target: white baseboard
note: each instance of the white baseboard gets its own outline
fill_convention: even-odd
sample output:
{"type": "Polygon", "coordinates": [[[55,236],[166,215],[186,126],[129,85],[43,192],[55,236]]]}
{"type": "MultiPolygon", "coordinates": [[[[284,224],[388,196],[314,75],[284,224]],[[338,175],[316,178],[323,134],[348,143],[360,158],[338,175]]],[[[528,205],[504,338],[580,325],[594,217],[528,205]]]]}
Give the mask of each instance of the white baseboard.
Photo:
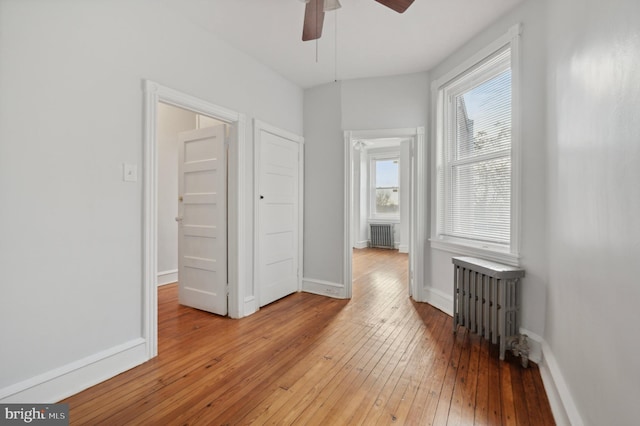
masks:
{"type": "Polygon", "coordinates": [[[453,299],[451,295],[441,291],[429,286],[423,288],[423,293],[425,297],[425,302],[433,306],[451,316],[453,315],[453,299]]]}
{"type": "Polygon", "coordinates": [[[542,344],[542,349],[543,361],[539,364],[541,375],[544,385],[557,426],[583,426],[584,422],[581,417],[555,358],[549,345],[543,339],[542,344]]]}
{"type": "Polygon", "coordinates": [[[543,358],[542,355],[542,348],[543,338],[535,333],[521,327],[519,331],[521,334],[525,334],[528,338],[529,350],[529,359],[537,364],[541,363],[543,358]]]}
{"type": "Polygon", "coordinates": [[[258,302],[255,296],[247,296],[244,300],[244,317],[248,316],[258,311],[259,307],[258,306],[258,302]]]}
{"type": "Polygon", "coordinates": [[[320,295],[343,299],[346,298],[346,293],[345,286],[342,284],[319,280],[307,278],[303,278],[302,283],[302,291],[320,295]]]}
{"type": "Polygon", "coordinates": [[[158,271],[157,278],[157,286],[160,286],[177,282],[178,280],[178,270],[176,269],[174,270],[170,270],[159,272],[158,271]]]}
{"type": "Polygon", "coordinates": [[[354,248],[357,249],[363,249],[368,247],[368,240],[362,240],[364,241],[359,241],[354,244],[354,248]]]}
{"type": "Polygon", "coordinates": [[[409,253],[409,246],[407,245],[399,244],[398,247],[399,252],[402,253],[409,253]]]}
{"type": "Polygon", "coordinates": [[[0,403],[54,403],[77,393],[147,361],[146,342],[142,337],[108,349],[39,375],[4,388],[0,390],[0,403]]]}

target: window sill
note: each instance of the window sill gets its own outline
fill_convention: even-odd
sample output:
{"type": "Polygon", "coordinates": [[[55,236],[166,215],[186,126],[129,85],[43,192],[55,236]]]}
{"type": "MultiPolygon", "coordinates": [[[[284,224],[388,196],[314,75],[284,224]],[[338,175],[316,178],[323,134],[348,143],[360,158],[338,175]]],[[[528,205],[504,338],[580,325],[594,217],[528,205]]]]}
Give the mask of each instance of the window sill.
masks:
{"type": "Polygon", "coordinates": [[[482,247],[478,244],[467,243],[455,240],[441,239],[431,238],[430,241],[431,248],[452,253],[459,255],[464,255],[477,257],[513,266],[519,266],[519,262],[520,258],[519,254],[510,253],[506,249],[502,250],[497,247],[493,248],[487,247],[482,247]]]}
{"type": "Polygon", "coordinates": [[[400,217],[369,217],[367,221],[369,223],[390,223],[399,224],[400,222],[400,217]]]}

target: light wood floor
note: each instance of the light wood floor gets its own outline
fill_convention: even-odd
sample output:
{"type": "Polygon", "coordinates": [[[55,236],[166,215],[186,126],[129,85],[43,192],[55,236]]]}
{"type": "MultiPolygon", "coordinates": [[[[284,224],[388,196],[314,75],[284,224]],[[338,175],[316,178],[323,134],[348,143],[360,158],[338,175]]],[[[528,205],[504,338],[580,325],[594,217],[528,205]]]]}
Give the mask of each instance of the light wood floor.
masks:
{"type": "Polygon", "coordinates": [[[354,288],[352,301],[338,300],[305,293],[294,294],[261,309],[258,313],[240,320],[219,317],[178,305],[176,285],[163,286],[159,291],[159,357],[65,400],[70,406],[70,417],[72,425],[220,425],[243,424],[356,425],[390,424],[425,425],[551,425],[553,420],[537,365],[523,370],[516,359],[498,360],[497,348],[461,329],[455,337],[451,330],[451,317],[426,304],[412,302],[407,296],[407,256],[394,251],[367,249],[354,251],[354,288]]]}

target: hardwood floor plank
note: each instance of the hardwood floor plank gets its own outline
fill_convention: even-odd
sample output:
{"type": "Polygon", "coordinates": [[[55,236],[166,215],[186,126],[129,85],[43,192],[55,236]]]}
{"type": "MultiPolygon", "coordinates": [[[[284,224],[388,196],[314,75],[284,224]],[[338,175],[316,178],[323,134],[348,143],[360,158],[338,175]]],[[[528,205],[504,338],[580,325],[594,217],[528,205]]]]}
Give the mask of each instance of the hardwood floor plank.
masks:
{"type": "Polygon", "coordinates": [[[468,332],[464,336],[462,343],[460,360],[455,371],[455,380],[447,422],[447,424],[454,425],[460,425],[469,424],[474,419],[465,419],[465,402],[468,390],[466,383],[468,369],[470,368],[471,356],[473,352],[472,348],[471,339],[468,332]]]}
{"type": "MultiPolygon", "coordinates": [[[[294,367],[288,371],[278,380],[273,381],[270,387],[260,394],[252,395],[251,402],[247,402],[239,411],[246,413],[239,416],[239,422],[247,424],[264,424],[268,419],[273,417],[278,418],[291,411],[290,406],[296,403],[299,397],[316,384],[334,368],[342,362],[342,358],[348,354],[348,345],[341,343],[338,347],[326,342],[322,342],[309,354],[294,367]]],[[[344,328],[352,333],[335,334],[338,338],[342,338],[344,342],[352,342],[362,331],[359,327],[344,328]]]]}
{"type": "Polygon", "coordinates": [[[492,392],[489,384],[490,359],[489,344],[487,341],[481,341],[479,347],[479,356],[475,407],[474,424],[479,425],[490,425],[489,414],[489,394],[492,392]]]}
{"type": "Polygon", "coordinates": [[[540,403],[536,390],[534,380],[532,377],[533,368],[529,368],[521,370],[521,376],[524,393],[529,396],[525,400],[528,416],[528,420],[531,425],[535,425],[544,424],[541,410],[537,409],[540,403]]]}
{"type": "Polygon", "coordinates": [[[384,348],[361,373],[362,380],[358,386],[354,386],[346,391],[344,397],[334,406],[329,415],[324,418],[327,424],[335,423],[341,420],[351,424],[361,424],[368,411],[369,406],[375,402],[375,396],[377,396],[385,382],[384,378],[388,376],[400,358],[404,344],[412,338],[411,333],[407,332],[402,335],[398,336],[401,340],[396,340],[384,348]],[[347,416],[340,413],[349,413],[347,416]]]}
{"type": "Polygon", "coordinates": [[[535,408],[540,414],[542,420],[541,424],[548,425],[555,425],[555,423],[547,395],[544,389],[544,387],[538,366],[534,364],[530,366],[529,372],[532,380],[535,386],[535,394],[537,397],[538,404],[535,408]]]}
{"type": "Polygon", "coordinates": [[[477,387],[479,371],[479,364],[481,337],[475,334],[469,335],[471,350],[468,366],[464,383],[461,417],[462,419],[461,424],[472,424],[475,420],[475,412],[477,408],[476,402],[477,394],[477,387]]]}
{"type": "Polygon", "coordinates": [[[360,383],[364,378],[364,374],[360,374],[367,366],[369,362],[376,353],[394,345],[396,341],[401,341],[402,337],[412,333],[415,329],[409,327],[409,320],[402,315],[399,311],[391,306],[387,315],[383,315],[377,327],[373,328],[365,346],[359,351],[361,356],[355,356],[344,365],[340,375],[335,375],[323,388],[316,397],[296,419],[295,424],[322,424],[323,416],[316,413],[321,407],[325,411],[337,411],[332,409],[346,389],[350,387],[353,381],[360,376],[356,383],[360,383]]]}
{"type": "Polygon", "coordinates": [[[70,424],[75,425],[222,425],[249,424],[352,425],[389,424],[424,425],[466,424],[491,425],[514,424],[548,425],[554,422],[537,366],[523,370],[514,358],[499,362],[497,348],[461,327],[455,336],[451,331],[451,317],[427,304],[412,302],[407,295],[408,256],[384,249],[354,250],[352,300],[339,300],[306,293],[296,293],[262,308],[253,315],[236,321],[179,305],[176,284],[158,288],[159,357],[64,400],[70,407],[70,424]]]}
{"type": "MultiPolygon", "coordinates": [[[[263,335],[260,340],[255,340],[245,347],[251,347],[251,350],[236,354],[228,363],[224,363],[228,368],[219,367],[220,372],[215,383],[211,384],[206,376],[192,375],[195,381],[191,383],[184,383],[181,390],[176,393],[172,392],[162,393],[161,401],[157,403],[155,411],[135,416],[136,420],[140,422],[161,411],[164,420],[171,422],[184,415],[188,416],[198,409],[198,402],[204,404],[206,408],[216,412],[241,397],[251,389],[256,379],[264,374],[268,374],[269,370],[291,361],[300,349],[301,344],[298,333],[306,333],[313,335],[323,328],[323,322],[321,318],[316,324],[316,328],[311,328],[301,331],[294,327],[282,326],[278,332],[288,337],[288,341],[285,345],[281,344],[282,340],[276,337],[276,331],[263,335]],[[241,370],[237,367],[238,363],[246,366],[241,370]],[[181,404],[189,408],[185,414],[181,404]],[[223,382],[222,387],[219,382],[223,382]]],[[[300,321],[304,322],[309,317],[316,317],[317,312],[310,310],[300,314],[300,321]]],[[[325,314],[331,314],[328,310],[325,314]]]]}
{"type": "Polygon", "coordinates": [[[439,398],[447,369],[447,365],[453,348],[453,342],[454,338],[451,332],[450,317],[439,315],[439,321],[427,324],[427,329],[431,338],[429,348],[424,355],[424,359],[428,365],[420,381],[413,401],[406,416],[406,424],[423,424],[428,425],[433,423],[439,398]]]}
{"type": "MultiPolygon", "coordinates": [[[[440,327],[438,335],[433,353],[434,357],[431,359],[432,365],[422,381],[422,386],[409,412],[407,420],[409,424],[418,424],[433,425],[437,410],[438,405],[443,391],[446,375],[451,357],[454,349],[455,337],[451,332],[451,318],[445,315],[444,321],[440,327]]],[[[431,328],[431,323],[426,326],[431,328]]]]}
{"type": "MultiPolygon", "coordinates": [[[[514,395],[526,395],[522,379],[522,372],[523,370],[517,362],[508,363],[510,369],[511,383],[511,388],[514,395]]],[[[525,398],[520,398],[514,397],[513,399],[516,416],[516,424],[528,426],[530,423],[531,418],[527,408],[527,403],[525,398]]]]}
{"type": "MultiPolygon", "coordinates": [[[[297,364],[275,380],[261,393],[252,393],[251,401],[246,401],[242,407],[237,407],[240,420],[250,419],[252,423],[256,422],[260,423],[273,416],[279,416],[292,411],[290,404],[296,402],[296,397],[317,385],[323,379],[331,376],[335,370],[340,369],[345,357],[350,357],[357,353],[361,345],[360,341],[366,338],[366,334],[371,331],[369,326],[360,325],[355,327],[333,327],[329,332],[331,337],[319,342],[315,348],[303,357],[298,360],[297,364]]],[[[309,397],[309,402],[314,397],[309,397]]]]}
{"type": "MultiPolygon", "coordinates": [[[[461,362],[465,357],[463,354],[463,345],[467,331],[459,328],[456,334],[452,352],[448,362],[442,385],[442,389],[440,393],[433,422],[434,425],[440,425],[447,424],[449,417],[450,411],[453,405],[453,398],[457,374],[461,362]]],[[[468,353],[464,354],[468,357],[468,353]]],[[[456,409],[454,406],[454,413],[456,409]]]]}
{"type": "Polygon", "coordinates": [[[514,397],[512,386],[510,365],[505,362],[499,363],[500,379],[501,405],[502,407],[502,425],[513,425],[517,424],[517,418],[515,410],[514,397]]]}

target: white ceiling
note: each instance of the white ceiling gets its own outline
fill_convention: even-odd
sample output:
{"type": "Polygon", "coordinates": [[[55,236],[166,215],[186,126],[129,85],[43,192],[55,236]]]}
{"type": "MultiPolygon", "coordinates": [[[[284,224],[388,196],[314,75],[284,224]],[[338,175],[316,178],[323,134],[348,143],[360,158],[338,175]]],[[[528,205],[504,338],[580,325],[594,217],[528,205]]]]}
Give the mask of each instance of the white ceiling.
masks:
{"type": "Polygon", "coordinates": [[[176,13],[224,39],[233,46],[260,61],[299,86],[305,88],[333,81],[336,75],[339,80],[410,73],[428,70],[432,68],[485,27],[522,0],[416,0],[404,14],[399,14],[372,0],[340,0],[343,7],[336,12],[326,12],[323,34],[317,45],[315,41],[301,42],[304,5],[300,0],[160,0],[176,13]]]}

